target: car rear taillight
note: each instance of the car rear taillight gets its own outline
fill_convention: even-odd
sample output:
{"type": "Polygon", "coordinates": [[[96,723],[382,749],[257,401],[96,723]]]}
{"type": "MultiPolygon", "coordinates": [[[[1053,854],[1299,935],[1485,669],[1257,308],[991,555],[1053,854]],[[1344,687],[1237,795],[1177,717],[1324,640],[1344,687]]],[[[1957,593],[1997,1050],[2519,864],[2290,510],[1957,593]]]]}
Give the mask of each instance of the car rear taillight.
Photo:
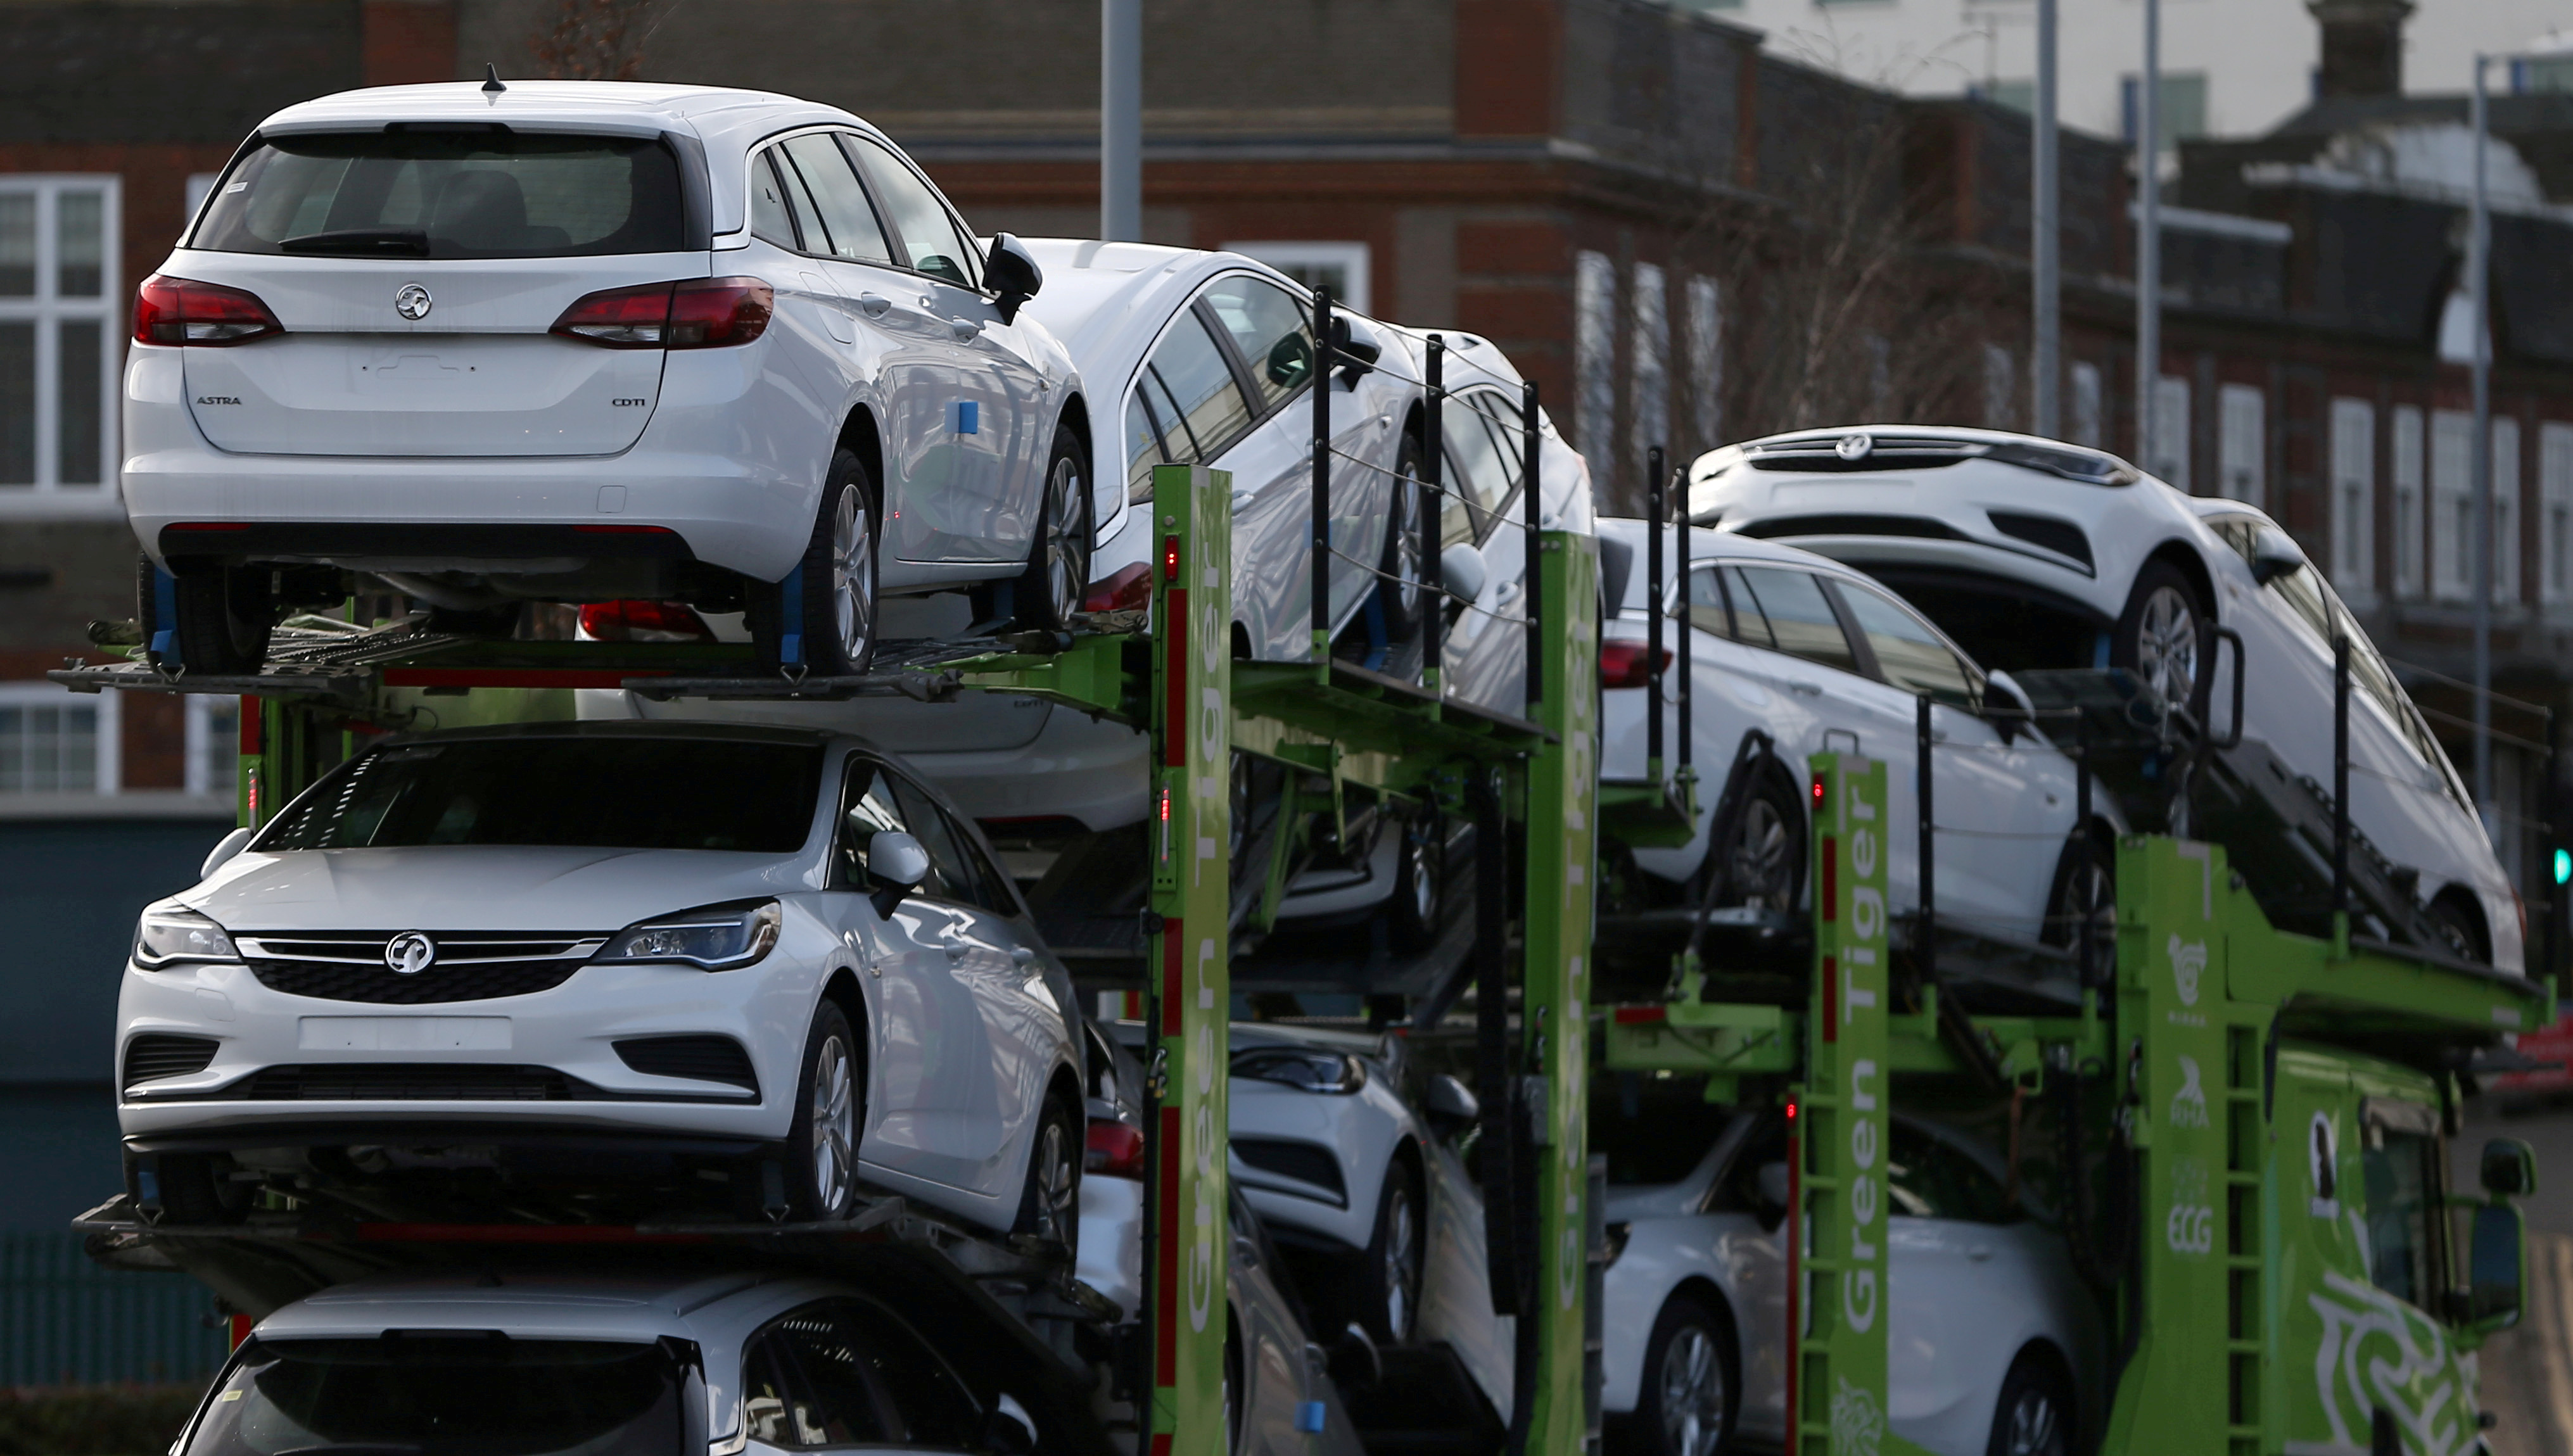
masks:
{"type": "Polygon", "coordinates": [[[585,604],[578,615],[581,635],[596,641],[645,642],[714,641],[714,632],[695,610],[681,602],[630,599],[585,604]]]}
{"type": "MultiPolygon", "coordinates": [[[[1600,686],[1604,688],[1636,688],[1649,686],[1651,682],[1650,648],[1647,643],[1623,639],[1610,639],[1602,643],[1599,662],[1600,686]]],[[[1674,655],[1666,648],[1660,653],[1660,665],[1667,669],[1674,655]]]]}
{"type": "Polygon", "coordinates": [[[1139,561],[1126,566],[1105,579],[1092,585],[1083,603],[1083,611],[1094,613],[1145,608],[1150,605],[1152,589],[1149,566],[1139,561]]]}
{"type": "Polygon", "coordinates": [[[747,277],[727,277],[632,287],[589,294],[572,304],[552,325],[549,333],[610,348],[694,349],[745,345],[761,336],[773,312],[773,292],[767,284],[747,277]]]}
{"type": "Polygon", "coordinates": [[[133,339],[139,344],[173,346],[229,346],[284,333],[282,325],[260,298],[244,290],[156,274],[139,286],[136,303],[133,339]]]}
{"type": "Polygon", "coordinates": [[[1120,1121],[1104,1118],[1093,1118],[1088,1125],[1085,1172],[1138,1179],[1145,1175],[1145,1140],[1140,1129],[1120,1121]]]}

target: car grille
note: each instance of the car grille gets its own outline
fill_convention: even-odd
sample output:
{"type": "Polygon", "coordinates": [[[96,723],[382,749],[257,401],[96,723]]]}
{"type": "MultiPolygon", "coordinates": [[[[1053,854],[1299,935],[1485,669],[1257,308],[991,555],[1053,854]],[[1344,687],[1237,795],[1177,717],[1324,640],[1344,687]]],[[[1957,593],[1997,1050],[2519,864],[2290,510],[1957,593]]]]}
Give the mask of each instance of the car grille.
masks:
{"type": "Polygon", "coordinates": [[[594,1099],[598,1094],[588,1085],[550,1068],[491,1064],[412,1064],[285,1065],[268,1068],[223,1092],[227,1099],[332,1101],[337,1100],[549,1101],[594,1099]]]}
{"type": "Polygon", "coordinates": [[[1230,1140],[1231,1151],[1246,1165],[1327,1190],[1341,1206],[1346,1206],[1346,1189],[1338,1161],[1329,1149],[1310,1143],[1282,1139],[1236,1137],[1230,1140]]]}
{"type": "Polygon", "coordinates": [[[644,1075],[720,1083],[742,1088],[756,1093],[759,1088],[750,1059],[740,1044],[729,1037],[714,1035],[678,1035],[624,1040],[613,1043],[618,1056],[631,1070],[644,1075]]]}
{"type": "Polygon", "coordinates": [[[1891,514],[1832,513],[1769,517],[1740,525],[1738,533],[1759,538],[1788,538],[1817,536],[1874,535],[1966,540],[1973,539],[1934,518],[1891,514]]]}
{"type": "Polygon", "coordinates": [[[1743,447],[1745,459],[1757,469],[1820,472],[1871,472],[1888,470],[1934,468],[1988,455],[1992,445],[1979,440],[1860,431],[1768,441],[1743,447]],[[1853,435],[1867,435],[1871,448],[1854,459],[1840,454],[1840,441],[1853,435]]]}
{"type": "Polygon", "coordinates": [[[204,1071],[211,1063],[220,1045],[214,1039],[168,1034],[146,1034],[135,1037],[127,1046],[124,1062],[122,1085],[129,1090],[141,1083],[161,1079],[188,1076],[204,1071]]]}
{"type": "Polygon", "coordinates": [[[386,946],[400,931],[326,933],[245,933],[234,937],[252,971],[264,986],[282,993],[330,1001],[399,1005],[417,1005],[502,998],[542,992],[564,983],[606,943],[605,932],[499,933],[438,932],[428,935],[437,953],[431,965],[417,974],[398,974],[385,963],[386,946]]]}

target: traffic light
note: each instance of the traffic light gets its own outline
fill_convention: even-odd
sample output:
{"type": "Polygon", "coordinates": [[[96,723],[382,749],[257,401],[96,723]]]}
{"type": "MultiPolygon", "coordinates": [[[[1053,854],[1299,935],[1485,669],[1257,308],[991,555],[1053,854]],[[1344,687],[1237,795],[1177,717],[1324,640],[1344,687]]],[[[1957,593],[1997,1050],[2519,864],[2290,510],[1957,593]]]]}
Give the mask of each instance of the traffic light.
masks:
{"type": "Polygon", "coordinates": [[[2573,880],[2573,849],[2558,847],[2552,852],[2552,871],[2553,883],[2560,887],[2573,880]]]}

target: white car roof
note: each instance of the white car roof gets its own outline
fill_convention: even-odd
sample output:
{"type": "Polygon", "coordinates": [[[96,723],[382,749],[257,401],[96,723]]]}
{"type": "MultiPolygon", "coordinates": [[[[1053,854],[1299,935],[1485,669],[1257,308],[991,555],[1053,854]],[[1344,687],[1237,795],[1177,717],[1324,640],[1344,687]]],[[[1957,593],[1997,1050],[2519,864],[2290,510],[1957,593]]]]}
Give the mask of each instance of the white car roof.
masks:
{"type": "Polygon", "coordinates": [[[1044,289],[1023,307],[1063,343],[1088,385],[1113,407],[1170,319],[1199,287],[1226,273],[1254,274],[1308,301],[1304,288],[1274,269],[1244,255],[1143,244],[1060,239],[1022,239],[1044,273],[1044,289]]]}
{"type": "Polygon", "coordinates": [[[400,121],[496,121],[527,131],[586,132],[651,136],[666,131],[694,137],[705,150],[712,196],[712,232],[719,238],[745,229],[745,163],[750,150],[768,136],[801,127],[829,125],[853,129],[889,141],[879,129],[836,107],[764,91],[651,83],[528,80],[504,81],[505,91],[487,94],[477,82],[458,82],[384,87],[340,93],[287,107],[259,124],[263,134],[369,129],[400,121]]]}
{"type": "MultiPolygon", "coordinates": [[[[1790,545],[1722,529],[1691,526],[1689,534],[1689,555],[1692,560],[1720,557],[1724,559],[1758,561],[1811,570],[1839,578],[1873,582],[1866,573],[1815,552],[1790,545]]],[[[1625,588],[1613,610],[1641,610],[1648,563],[1645,520],[1626,517],[1601,517],[1596,521],[1597,535],[1626,549],[1632,557],[1625,574],[1625,588]]],[[[1669,553],[1672,539],[1665,525],[1665,552],[1669,553]]]]}
{"type": "Polygon", "coordinates": [[[728,1327],[759,1312],[829,1295],[838,1289],[825,1281],[742,1272],[713,1275],[692,1271],[657,1277],[634,1275],[527,1275],[466,1272],[431,1275],[389,1275],[355,1281],[311,1294],[273,1312],[257,1326],[262,1338],[372,1337],[390,1328],[498,1329],[517,1337],[649,1340],[663,1334],[693,1334],[691,1316],[755,1293],[742,1309],[719,1312],[711,1322],[728,1327]]]}

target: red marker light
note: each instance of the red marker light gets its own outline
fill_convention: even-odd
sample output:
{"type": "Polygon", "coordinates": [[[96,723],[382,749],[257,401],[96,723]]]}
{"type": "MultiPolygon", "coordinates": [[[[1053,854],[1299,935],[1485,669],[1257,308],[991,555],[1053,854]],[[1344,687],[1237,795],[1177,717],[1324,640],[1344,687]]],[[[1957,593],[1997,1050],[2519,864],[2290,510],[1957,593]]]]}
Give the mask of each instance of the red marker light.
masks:
{"type": "Polygon", "coordinates": [[[1790,1099],[1785,1105],[1785,1114],[1787,1119],[1792,1121],[1797,1117],[1799,1108],[1798,1103],[1790,1099]]]}
{"type": "Polygon", "coordinates": [[[1822,778],[1816,777],[1812,785],[1812,796],[1814,809],[1819,812],[1823,808],[1825,800],[1825,784],[1822,778]]]}
{"type": "Polygon", "coordinates": [[[1180,557],[1180,546],[1178,536],[1174,535],[1165,538],[1163,553],[1163,573],[1165,581],[1174,582],[1179,581],[1180,557]]]}

